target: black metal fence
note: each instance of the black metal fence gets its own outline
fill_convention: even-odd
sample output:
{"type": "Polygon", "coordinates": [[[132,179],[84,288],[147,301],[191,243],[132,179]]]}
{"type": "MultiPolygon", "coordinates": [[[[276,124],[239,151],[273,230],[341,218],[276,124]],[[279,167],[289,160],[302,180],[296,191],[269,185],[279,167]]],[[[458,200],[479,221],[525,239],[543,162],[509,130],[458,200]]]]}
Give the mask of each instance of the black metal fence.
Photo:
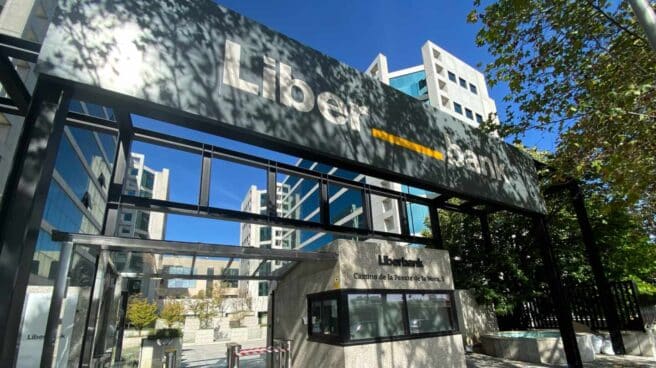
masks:
{"type": "MultiPolygon", "coordinates": [[[[546,329],[558,329],[557,315],[553,303],[547,295],[525,302],[511,313],[504,316],[498,316],[498,322],[501,330],[546,329]]],[[[567,288],[568,296],[572,306],[572,316],[574,321],[585,325],[594,330],[604,330],[608,329],[602,306],[602,301],[595,286],[579,286],[567,288]]],[[[635,330],[644,331],[645,325],[639,306],[635,283],[631,281],[611,282],[611,291],[617,306],[619,323],[622,330],[635,330]]]]}

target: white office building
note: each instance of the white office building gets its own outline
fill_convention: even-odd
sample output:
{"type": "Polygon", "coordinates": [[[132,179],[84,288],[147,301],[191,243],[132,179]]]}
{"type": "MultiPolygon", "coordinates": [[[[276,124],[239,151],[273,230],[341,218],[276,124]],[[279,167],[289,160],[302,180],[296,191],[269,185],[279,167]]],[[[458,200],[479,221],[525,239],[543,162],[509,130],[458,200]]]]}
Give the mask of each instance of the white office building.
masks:
{"type": "Polygon", "coordinates": [[[486,121],[498,122],[496,106],[494,101],[489,97],[486,82],[483,74],[471,66],[432,42],[428,40],[421,49],[422,63],[418,65],[394,71],[388,69],[387,57],[379,53],[365,72],[387,84],[407,94],[424,101],[434,107],[474,126],[478,126],[481,122],[486,121]]]}
{"type": "MultiPolygon", "coordinates": [[[[240,245],[271,249],[281,249],[286,246],[283,242],[283,228],[245,223],[240,223],[240,245]]],[[[270,286],[269,281],[242,281],[238,283],[241,291],[250,297],[252,311],[257,313],[259,319],[263,320],[266,316],[270,286]]],[[[241,204],[241,211],[262,214],[267,212],[267,190],[252,185],[247,192],[241,204]]],[[[269,261],[263,262],[259,260],[241,259],[239,275],[265,275],[282,266],[281,261],[269,261]]],[[[285,204],[284,198],[287,196],[289,187],[283,183],[277,183],[276,189],[277,205],[276,211],[279,216],[284,216],[285,204]]]]}

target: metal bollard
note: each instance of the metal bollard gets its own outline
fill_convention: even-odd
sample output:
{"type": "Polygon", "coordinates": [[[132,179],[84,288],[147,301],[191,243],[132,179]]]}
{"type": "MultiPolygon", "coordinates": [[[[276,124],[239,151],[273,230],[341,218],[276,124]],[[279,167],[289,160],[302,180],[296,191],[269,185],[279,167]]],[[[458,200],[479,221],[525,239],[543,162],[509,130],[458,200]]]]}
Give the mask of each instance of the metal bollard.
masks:
{"type": "Polygon", "coordinates": [[[226,343],[227,349],[227,368],[239,368],[240,364],[239,365],[240,358],[237,354],[239,353],[241,349],[241,345],[236,343],[228,343],[227,345],[226,343]]]}

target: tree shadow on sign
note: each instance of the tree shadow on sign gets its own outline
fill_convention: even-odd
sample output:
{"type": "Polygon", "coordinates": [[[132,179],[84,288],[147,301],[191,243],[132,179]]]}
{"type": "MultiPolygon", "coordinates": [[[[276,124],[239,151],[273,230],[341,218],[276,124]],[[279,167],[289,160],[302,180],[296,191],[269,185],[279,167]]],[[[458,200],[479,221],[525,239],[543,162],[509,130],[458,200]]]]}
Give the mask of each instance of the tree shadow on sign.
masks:
{"type": "MultiPolygon", "coordinates": [[[[103,0],[91,3],[79,0],[62,1],[62,9],[53,22],[41,55],[39,71],[136,98],[132,104],[145,107],[150,103],[177,116],[179,124],[301,156],[316,155],[333,164],[359,169],[368,174],[379,172],[437,192],[452,191],[467,197],[539,211],[543,205],[536,186],[532,161],[513,148],[450,116],[314,50],[207,0],[195,1],[103,0]],[[312,111],[304,112],[280,104],[280,90],[273,99],[262,97],[264,56],[292,67],[292,77],[306,81],[315,95],[328,91],[339,97],[344,103],[368,107],[368,117],[362,119],[359,130],[347,123],[339,125],[325,121],[314,102],[312,111]],[[252,94],[222,83],[226,40],[242,45],[239,77],[254,86],[258,93],[252,94]],[[376,128],[445,154],[443,160],[374,138],[371,128],[376,128]],[[477,157],[470,160],[448,156],[446,136],[465,153],[469,150],[477,157]],[[492,169],[480,157],[486,158],[506,167],[503,174],[481,174],[492,169]]],[[[301,91],[293,89],[297,99],[306,98],[301,91]]]]}

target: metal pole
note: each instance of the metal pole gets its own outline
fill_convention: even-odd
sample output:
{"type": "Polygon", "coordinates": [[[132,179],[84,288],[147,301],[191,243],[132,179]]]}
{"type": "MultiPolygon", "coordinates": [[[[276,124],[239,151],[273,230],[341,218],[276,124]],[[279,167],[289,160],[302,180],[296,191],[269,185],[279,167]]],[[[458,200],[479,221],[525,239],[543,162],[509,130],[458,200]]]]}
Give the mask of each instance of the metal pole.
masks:
{"type": "Polygon", "coordinates": [[[602,309],[605,315],[612,342],[613,348],[616,354],[626,354],[619,322],[617,306],[614,298],[611,292],[610,284],[605,274],[598,247],[596,243],[585,205],[584,196],[577,182],[573,181],[569,188],[572,199],[572,202],[579,224],[589,263],[593,272],[595,283],[600,297],[602,309]]]}
{"type": "Polygon", "coordinates": [[[72,257],[73,242],[66,242],[62,244],[60,256],[60,261],[56,280],[54,286],[48,318],[45,332],[41,358],[41,367],[51,367],[53,361],[60,322],[61,309],[66,293],[68,274],[72,257]]]}
{"type": "Polygon", "coordinates": [[[441,228],[439,220],[439,212],[437,206],[433,205],[429,205],[429,216],[431,227],[431,233],[433,238],[432,245],[434,249],[444,249],[443,240],[441,234],[441,228]]]}
{"type": "Polygon", "coordinates": [[[291,340],[284,340],[283,344],[285,348],[285,368],[291,368],[292,361],[291,358],[291,340]]]}
{"type": "Polygon", "coordinates": [[[0,367],[14,367],[21,317],[34,253],[42,216],[68,109],[71,93],[56,85],[39,80],[26,117],[16,152],[16,156],[7,184],[0,214],[0,293],[4,301],[0,304],[0,367]]]}
{"type": "Polygon", "coordinates": [[[640,24],[644,30],[646,34],[650,44],[653,50],[656,51],[656,14],[654,10],[650,5],[648,0],[628,0],[640,24]]]}
{"type": "Polygon", "coordinates": [[[241,345],[236,343],[229,343],[225,346],[227,346],[227,368],[235,368],[235,367],[239,368],[239,357],[238,353],[239,353],[241,349],[241,345]]]}
{"type": "Polygon", "coordinates": [[[581,358],[577,343],[575,331],[573,325],[572,314],[570,304],[561,282],[560,275],[553,252],[551,241],[547,227],[545,215],[538,215],[533,217],[533,222],[536,238],[541,251],[546,275],[550,286],[550,295],[557,314],[560,333],[562,339],[569,368],[579,368],[583,367],[581,358]]]}

